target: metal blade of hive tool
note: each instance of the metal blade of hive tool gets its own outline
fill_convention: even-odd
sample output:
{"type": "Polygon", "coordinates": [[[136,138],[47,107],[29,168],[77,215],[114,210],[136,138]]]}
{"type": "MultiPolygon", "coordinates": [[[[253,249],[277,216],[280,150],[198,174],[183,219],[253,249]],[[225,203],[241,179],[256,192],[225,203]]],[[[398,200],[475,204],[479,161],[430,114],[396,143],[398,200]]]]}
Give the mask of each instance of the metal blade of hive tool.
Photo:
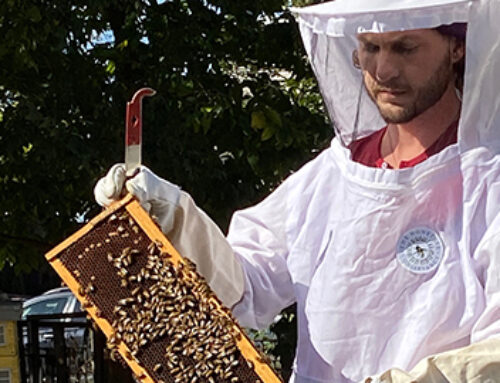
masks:
{"type": "Polygon", "coordinates": [[[142,99],[147,96],[152,96],[157,92],[150,88],[142,88],[136,92],[132,98],[132,100],[127,103],[126,114],[126,128],[125,151],[125,157],[126,173],[129,177],[133,175],[135,171],[141,164],[142,131],[142,99]]]}

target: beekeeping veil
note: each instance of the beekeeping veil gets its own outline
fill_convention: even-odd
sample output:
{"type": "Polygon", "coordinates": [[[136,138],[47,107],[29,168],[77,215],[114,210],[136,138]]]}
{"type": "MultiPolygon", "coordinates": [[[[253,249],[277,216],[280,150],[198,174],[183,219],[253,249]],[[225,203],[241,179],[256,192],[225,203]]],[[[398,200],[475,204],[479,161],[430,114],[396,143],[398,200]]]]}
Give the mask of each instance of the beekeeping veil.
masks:
{"type": "Polygon", "coordinates": [[[306,50],[315,73],[329,114],[333,123],[337,137],[344,146],[377,130],[385,125],[376,107],[368,95],[363,85],[361,71],[354,66],[352,56],[357,47],[356,34],[366,32],[384,32],[431,28],[454,23],[467,23],[466,65],[462,112],[459,127],[459,147],[462,152],[474,147],[485,146],[497,154],[500,149],[500,24],[500,0],[338,0],[295,10],[299,15],[299,23],[306,50]]]}

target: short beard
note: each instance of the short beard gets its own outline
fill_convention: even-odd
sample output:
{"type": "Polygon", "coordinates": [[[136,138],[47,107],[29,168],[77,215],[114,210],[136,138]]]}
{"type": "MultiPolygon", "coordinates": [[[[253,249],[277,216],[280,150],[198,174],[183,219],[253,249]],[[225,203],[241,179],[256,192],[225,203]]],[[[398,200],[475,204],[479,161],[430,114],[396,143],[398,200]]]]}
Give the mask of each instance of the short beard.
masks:
{"type": "MultiPolygon", "coordinates": [[[[413,101],[406,106],[402,106],[397,110],[384,110],[379,104],[376,99],[377,89],[369,90],[365,83],[365,87],[372,100],[376,105],[382,117],[386,123],[400,124],[409,122],[424,112],[439,101],[445,92],[453,78],[453,70],[451,66],[451,59],[448,51],[446,55],[433,75],[425,85],[414,90],[416,95],[413,101]]],[[[387,84],[375,86],[377,88],[400,89],[399,84],[387,84]]]]}

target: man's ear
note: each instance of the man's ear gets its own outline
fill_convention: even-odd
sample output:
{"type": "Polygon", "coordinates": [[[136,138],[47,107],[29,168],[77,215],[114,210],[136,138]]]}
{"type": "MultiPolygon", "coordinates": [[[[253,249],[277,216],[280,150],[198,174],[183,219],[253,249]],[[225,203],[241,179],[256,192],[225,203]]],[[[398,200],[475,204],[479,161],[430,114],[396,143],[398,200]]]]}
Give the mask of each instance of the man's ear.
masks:
{"type": "Polygon", "coordinates": [[[357,69],[361,69],[361,66],[359,58],[358,50],[357,49],[352,52],[352,58],[353,66],[357,69]]]}
{"type": "Polygon", "coordinates": [[[450,53],[453,64],[457,63],[458,62],[464,58],[465,54],[465,42],[454,37],[451,40],[450,48],[451,52],[450,53]]]}

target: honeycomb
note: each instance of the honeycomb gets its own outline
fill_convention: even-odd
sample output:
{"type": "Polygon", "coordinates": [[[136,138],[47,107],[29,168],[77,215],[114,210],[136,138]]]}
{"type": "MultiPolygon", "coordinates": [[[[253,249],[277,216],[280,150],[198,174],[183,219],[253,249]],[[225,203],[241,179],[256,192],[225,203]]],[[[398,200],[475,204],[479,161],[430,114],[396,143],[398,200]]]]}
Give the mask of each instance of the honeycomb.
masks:
{"type": "Polygon", "coordinates": [[[196,271],[196,266],[177,252],[151,218],[131,196],[127,196],[96,217],[76,233],[47,253],[46,258],[73,292],[106,336],[111,358],[124,360],[139,380],[145,382],[167,383],[224,382],[232,383],[241,382],[280,382],[281,380],[237,324],[228,309],[223,306],[202,277],[196,271]]]}

